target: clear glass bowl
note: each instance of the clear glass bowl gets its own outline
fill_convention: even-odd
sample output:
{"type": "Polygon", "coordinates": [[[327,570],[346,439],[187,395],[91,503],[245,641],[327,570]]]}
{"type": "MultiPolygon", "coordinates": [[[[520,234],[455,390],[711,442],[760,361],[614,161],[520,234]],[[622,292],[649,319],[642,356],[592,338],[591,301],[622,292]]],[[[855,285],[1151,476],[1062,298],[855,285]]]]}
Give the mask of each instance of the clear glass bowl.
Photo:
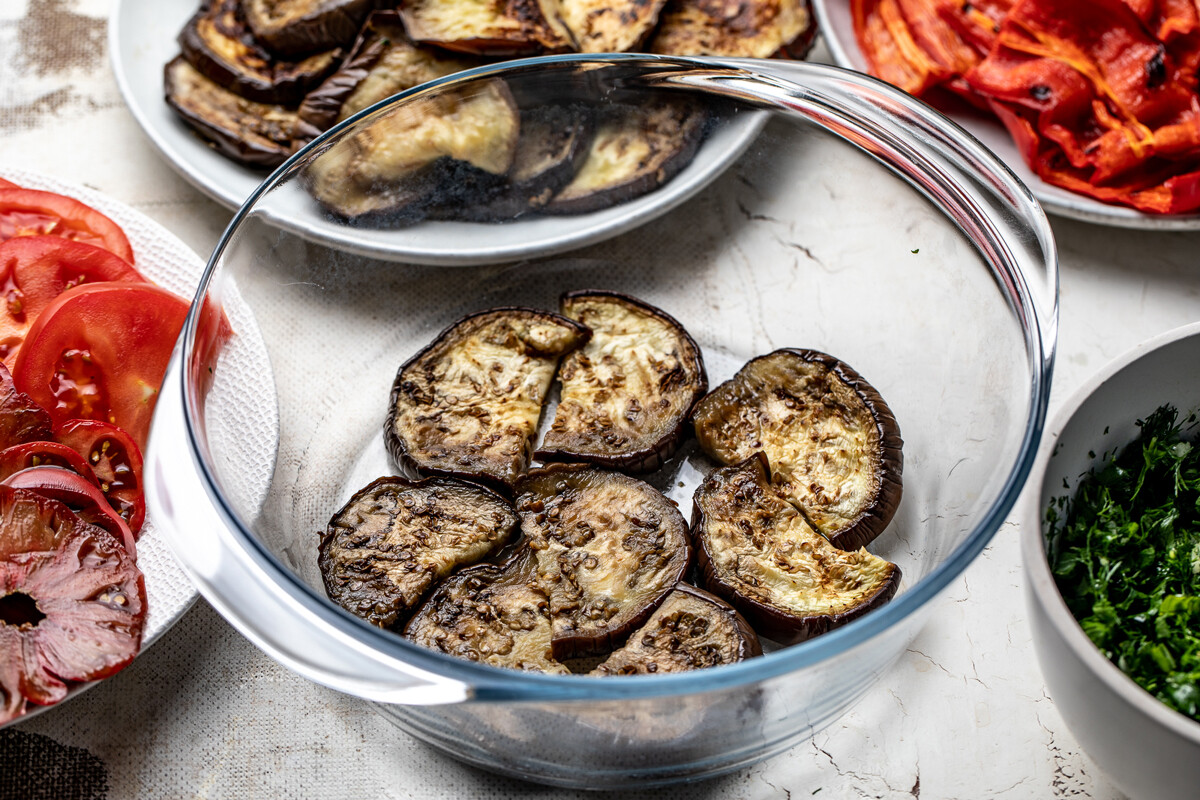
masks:
{"type": "MultiPolygon", "coordinates": [[[[235,332],[215,363],[205,362],[192,317],[160,398],[148,459],[151,512],[204,594],[232,624],[279,661],[316,681],[374,702],[399,728],[458,758],[496,771],[553,784],[596,788],[641,787],[725,773],[785,750],[831,722],[881,679],[927,618],[929,602],[977,556],[1001,524],[1024,483],[1041,435],[1054,356],[1058,270],[1050,229],[1031,195],[993,156],[944,118],[880,82],[813,64],[616,56],[567,56],[515,62],[442,80],[381,103],[326,133],[273,174],[238,213],[212,258],[200,295],[224,309],[235,332]],[[712,387],[731,376],[747,359],[780,347],[810,347],[835,355],[866,376],[892,407],[904,437],[904,496],[898,514],[871,550],[901,565],[905,581],[890,604],[824,636],[731,666],[674,675],[600,679],[520,673],[443,656],[358,620],[326,599],[316,564],[317,533],[353,491],[390,469],[381,438],[389,389],[399,365],[461,315],[499,305],[555,308],[560,292],[585,288],[617,289],[661,307],[684,324],[702,347],[712,387]],[[470,96],[499,77],[517,98],[564,97],[593,109],[618,101],[689,97],[719,118],[696,157],[701,174],[597,220],[532,216],[499,224],[442,221],[372,227],[346,224],[313,203],[307,178],[355,135],[387,115],[408,114],[442,92],[470,96]],[[537,252],[511,252],[524,239],[537,252]]],[[[712,467],[689,442],[652,480],[687,510],[697,481],[712,467]]]]}

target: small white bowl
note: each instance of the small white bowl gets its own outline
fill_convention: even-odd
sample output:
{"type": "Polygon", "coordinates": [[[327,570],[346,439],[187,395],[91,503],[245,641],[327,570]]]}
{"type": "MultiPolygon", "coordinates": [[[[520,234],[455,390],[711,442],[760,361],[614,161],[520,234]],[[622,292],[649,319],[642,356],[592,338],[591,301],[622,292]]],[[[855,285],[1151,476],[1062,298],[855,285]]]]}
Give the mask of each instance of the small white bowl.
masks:
{"type": "Polygon", "coordinates": [[[1167,707],[1123,673],[1098,650],[1072,616],[1058,590],[1047,562],[1043,523],[1051,499],[1075,492],[1080,478],[1108,453],[1136,439],[1136,423],[1167,402],[1184,414],[1200,406],[1200,322],[1152,338],[1113,362],[1081,387],[1052,420],[1022,502],[1022,546],[1026,577],[1026,597],[1035,648],[1051,697],[1083,749],[1122,791],[1135,798],[1186,798],[1200,795],[1200,724],[1167,707]]]}

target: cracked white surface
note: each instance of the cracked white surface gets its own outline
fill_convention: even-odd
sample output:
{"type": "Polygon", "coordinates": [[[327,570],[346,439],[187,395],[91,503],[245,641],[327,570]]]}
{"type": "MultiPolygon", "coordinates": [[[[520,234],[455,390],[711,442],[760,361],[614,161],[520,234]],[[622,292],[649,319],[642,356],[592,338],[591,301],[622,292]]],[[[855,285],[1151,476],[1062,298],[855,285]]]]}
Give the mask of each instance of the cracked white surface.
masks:
{"type": "MultiPolygon", "coordinates": [[[[133,666],[69,705],[16,728],[93,752],[108,764],[110,796],[458,798],[472,796],[558,798],[578,795],[498,778],[460,765],[406,738],[362,703],[305,681],[263,656],[201,603],[133,666]],[[281,715],[292,724],[270,724],[281,715]]],[[[974,565],[936,602],[931,621],[893,668],[846,716],[807,742],[774,759],[716,781],[629,797],[741,799],[794,798],[1114,798],[1118,793],[1079,748],[1045,691],[1025,620],[1017,529],[1009,521],[974,565]]],[[[12,116],[31,101],[23,93],[0,92],[1,165],[53,174],[106,192],[160,221],[203,255],[211,249],[230,214],[198,194],[156,157],[122,105],[106,65],[85,75],[64,72],[56,82],[41,75],[40,92],[68,88],[65,101],[28,110],[17,125],[12,116]]],[[[1054,219],[1062,259],[1062,317],[1051,413],[1083,379],[1116,355],[1148,337],[1195,319],[1200,297],[1200,234],[1158,234],[1114,230],[1054,219]]],[[[22,3],[2,4],[0,42],[10,42],[22,3]]],[[[825,256],[796,241],[796,256],[821,266],[825,256]]],[[[96,3],[64,2],[80,14],[101,15],[96,3]]]]}

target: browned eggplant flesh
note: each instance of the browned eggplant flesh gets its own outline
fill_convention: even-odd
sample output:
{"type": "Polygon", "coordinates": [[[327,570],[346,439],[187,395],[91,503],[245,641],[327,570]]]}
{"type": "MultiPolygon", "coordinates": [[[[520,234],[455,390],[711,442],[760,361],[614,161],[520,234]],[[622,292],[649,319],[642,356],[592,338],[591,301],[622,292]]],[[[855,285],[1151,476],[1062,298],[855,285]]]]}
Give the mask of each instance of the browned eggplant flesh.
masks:
{"type": "Polygon", "coordinates": [[[343,608],[377,626],[388,628],[403,620],[434,584],[456,568],[483,560],[511,539],[520,522],[508,502],[483,486],[451,478],[435,478],[414,482],[397,477],[383,477],[357,492],[332,518],[320,541],[318,563],[328,595],[343,608]]]}
{"type": "Polygon", "coordinates": [[[166,101],[187,125],[191,127],[215,149],[230,158],[248,166],[269,167],[282,163],[292,152],[292,133],[297,118],[295,110],[283,106],[259,103],[245,99],[212,82],[180,56],[167,64],[165,71],[165,85],[166,101]]]}
{"type": "Polygon", "coordinates": [[[706,131],[709,115],[702,103],[686,98],[666,96],[638,104],[615,103],[604,106],[587,158],[572,181],[545,206],[546,213],[573,214],[595,212],[644,195],[666,184],[691,161],[706,131]]]}
{"type": "Polygon", "coordinates": [[[503,565],[481,564],[461,570],[441,584],[411,618],[404,630],[404,635],[417,644],[447,654],[495,666],[543,673],[566,674],[569,670],[551,656],[551,623],[548,600],[537,579],[536,556],[529,547],[521,547],[503,565]]]}
{"type": "Polygon", "coordinates": [[[664,0],[539,0],[542,13],[552,26],[559,30],[577,52],[587,53],[622,52],[635,50],[645,41],[658,22],[664,0]]]}
{"type": "Polygon", "coordinates": [[[850,550],[866,545],[883,531],[899,506],[902,490],[902,442],[895,416],[876,390],[856,371],[837,359],[814,350],[780,350],[751,360],[730,381],[725,382],[698,403],[693,416],[696,437],[704,452],[722,464],[735,464],[762,450],[770,461],[776,484],[814,527],[837,547],[850,550]]]}
{"type": "Polygon", "coordinates": [[[584,291],[565,294],[559,306],[564,315],[590,328],[593,337],[582,347],[563,358],[558,375],[562,390],[554,419],[536,456],[545,461],[586,461],[635,472],[657,469],[675,450],[684,433],[691,409],[707,390],[707,380],[700,349],[681,324],[661,310],[627,295],[602,291],[584,291]]]}
{"type": "Polygon", "coordinates": [[[248,23],[257,38],[273,51],[282,54],[313,53],[345,44],[352,40],[367,14],[379,4],[379,0],[242,0],[245,15],[248,23]]]}
{"type": "Polygon", "coordinates": [[[734,663],[762,654],[758,636],[742,616],[725,602],[709,593],[681,583],[672,591],[644,625],[633,633],[626,644],[593,670],[594,675],[668,674],[734,663]]]}
{"type": "Polygon", "coordinates": [[[312,161],[304,176],[311,192],[327,211],[345,220],[366,225],[385,225],[419,220],[428,204],[452,202],[468,204],[504,179],[513,162],[519,131],[519,116],[511,95],[503,81],[489,79],[455,91],[438,92],[390,110],[365,128],[334,143],[322,158],[312,161]]]}
{"type": "Polygon", "coordinates": [[[306,96],[299,109],[300,122],[297,128],[297,138],[305,142],[350,116],[398,92],[412,88],[428,81],[479,65],[479,61],[416,45],[408,38],[399,15],[396,11],[376,11],[369,17],[351,53],[334,74],[306,96]]]}
{"type": "Polygon", "coordinates": [[[736,607],[760,634],[786,645],[806,640],[856,618],[887,602],[896,593],[901,577],[899,567],[862,549],[851,551],[837,549],[816,531],[772,483],[766,456],[757,453],[737,464],[715,470],[695,493],[692,534],[704,586],[736,607]]]}
{"type": "Polygon", "coordinates": [[[646,483],[627,476],[583,465],[558,464],[532,471],[519,482],[516,504],[523,534],[536,555],[539,579],[548,597],[552,628],[552,651],[557,660],[607,652],[645,620],[683,577],[692,560],[686,522],[674,504],[646,483]]]}
{"type": "Polygon", "coordinates": [[[545,19],[536,0],[407,0],[400,9],[407,31],[414,41],[438,45],[446,49],[479,55],[507,56],[566,50],[569,44],[545,19]]]}
{"type": "Polygon", "coordinates": [[[454,324],[400,368],[393,385],[384,436],[390,453],[398,464],[422,472],[480,479],[502,485],[512,485],[528,466],[541,409],[560,357],[585,343],[589,330],[564,316],[531,309],[503,308],[473,314],[454,324]]]}
{"type": "Polygon", "coordinates": [[[253,37],[242,14],[240,0],[207,0],[180,33],[178,39],[183,55],[197,70],[216,83],[249,100],[286,105],[298,105],[308,91],[318,84],[337,67],[343,53],[340,49],[330,49],[293,62],[277,58],[265,50],[253,37]]]}
{"type": "Polygon", "coordinates": [[[816,32],[816,22],[808,0],[669,0],[660,15],[660,24],[648,48],[648,52],[673,55],[741,57],[761,58],[776,57],[803,58],[810,48],[816,32]]]}

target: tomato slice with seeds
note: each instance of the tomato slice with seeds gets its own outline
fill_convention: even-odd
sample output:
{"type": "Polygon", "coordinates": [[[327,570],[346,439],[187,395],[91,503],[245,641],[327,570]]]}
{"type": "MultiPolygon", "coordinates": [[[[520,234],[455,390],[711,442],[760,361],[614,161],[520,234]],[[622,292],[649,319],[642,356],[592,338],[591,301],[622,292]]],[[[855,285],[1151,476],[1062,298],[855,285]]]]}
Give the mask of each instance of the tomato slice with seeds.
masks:
{"type": "Polygon", "coordinates": [[[120,541],[131,556],[136,556],[136,537],[126,521],[111,506],[102,492],[77,473],[57,466],[37,466],[17,472],[0,481],[0,485],[30,490],[65,504],[83,521],[105,529],[120,541]]]}
{"type": "Polygon", "coordinates": [[[48,440],[52,437],[52,422],[49,414],[28,396],[17,389],[8,368],[0,361],[0,449],[31,441],[48,440]]]}
{"type": "Polygon", "coordinates": [[[11,367],[19,349],[37,316],[57,297],[68,289],[81,284],[109,281],[145,282],[145,278],[125,260],[100,247],[59,237],[39,235],[14,238],[0,243],[0,360],[11,367]]]}
{"type": "Polygon", "coordinates": [[[128,240],[121,228],[105,215],[78,200],[51,192],[19,188],[0,188],[0,241],[27,235],[51,235],[96,245],[113,253],[130,263],[134,263],[134,255],[128,240]]]}
{"type": "Polygon", "coordinates": [[[13,446],[0,451],[0,482],[16,473],[30,468],[48,465],[70,470],[78,474],[96,487],[100,485],[94,471],[74,448],[62,443],[53,441],[36,441],[13,446]]]}
{"type": "Polygon", "coordinates": [[[120,428],[99,420],[79,419],[69,421],[55,429],[55,440],[72,448],[81,455],[94,472],[99,482],[99,487],[109,504],[126,522],[134,534],[138,534],[144,522],[146,511],[143,489],[143,459],[137,444],[120,428]]]}

